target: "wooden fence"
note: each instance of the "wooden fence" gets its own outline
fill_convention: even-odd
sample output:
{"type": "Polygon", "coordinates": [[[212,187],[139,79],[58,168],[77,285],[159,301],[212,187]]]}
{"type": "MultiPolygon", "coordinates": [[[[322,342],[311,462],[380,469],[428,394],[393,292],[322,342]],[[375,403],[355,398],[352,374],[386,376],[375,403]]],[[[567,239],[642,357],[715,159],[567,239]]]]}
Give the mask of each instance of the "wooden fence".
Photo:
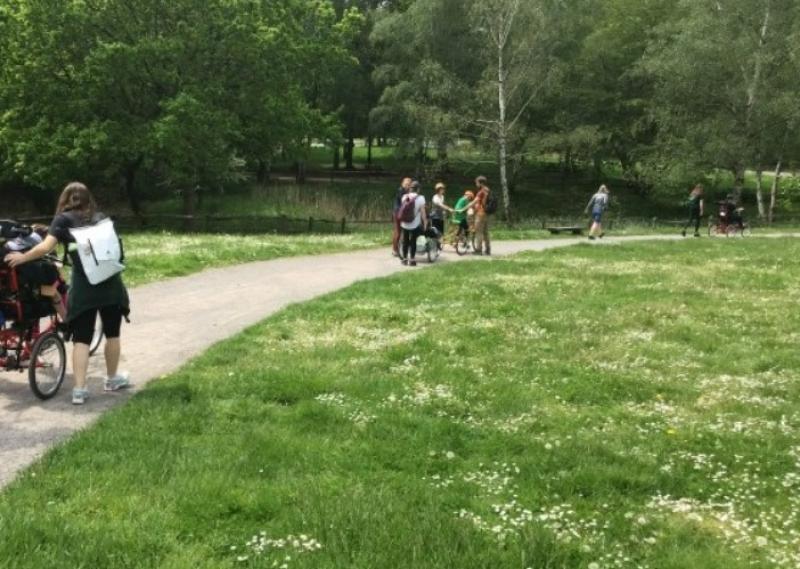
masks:
{"type": "MultiPolygon", "coordinates": [[[[390,228],[392,223],[390,219],[362,220],[346,219],[301,218],[285,216],[239,215],[197,215],[191,216],[175,214],[148,214],[140,216],[122,215],[112,217],[122,232],[145,231],[252,234],[266,233],[277,234],[344,234],[373,229],[390,228]]],[[[608,229],[623,229],[631,226],[657,228],[662,227],[675,227],[683,224],[686,220],[665,219],[654,217],[619,217],[609,216],[604,222],[608,229]]],[[[588,220],[583,216],[549,216],[516,221],[511,227],[519,229],[543,229],[551,226],[588,225],[588,220]]],[[[800,218],[785,217],[775,220],[773,226],[800,226],[800,218]]],[[[52,218],[48,216],[18,218],[21,223],[36,223],[49,224],[52,218]]],[[[765,227],[766,223],[756,219],[747,219],[752,227],[765,227]]]]}

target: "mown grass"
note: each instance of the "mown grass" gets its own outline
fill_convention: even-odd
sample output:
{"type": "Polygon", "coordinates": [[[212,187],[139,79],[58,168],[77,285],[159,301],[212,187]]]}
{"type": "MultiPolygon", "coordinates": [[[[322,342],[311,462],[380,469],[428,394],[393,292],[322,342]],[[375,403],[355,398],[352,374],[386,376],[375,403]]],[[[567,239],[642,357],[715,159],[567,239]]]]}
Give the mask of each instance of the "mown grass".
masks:
{"type": "Polygon", "coordinates": [[[577,248],[482,262],[442,266],[363,283],[304,305],[294,306],[213,349],[168,378],[155,383],[32,467],[0,495],[0,560],[9,567],[82,567],[545,568],[693,568],[796,567],[800,562],[799,354],[796,349],[800,319],[800,241],[790,239],[706,240],[577,248]]]}
{"type": "Polygon", "coordinates": [[[172,277],[188,275],[207,268],[293,256],[329,253],[375,247],[389,242],[388,233],[384,231],[346,235],[302,235],[284,236],[268,234],[258,235],[234,235],[158,233],[133,233],[124,235],[126,261],[125,282],[130,285],[137,285],[172,277]]]}

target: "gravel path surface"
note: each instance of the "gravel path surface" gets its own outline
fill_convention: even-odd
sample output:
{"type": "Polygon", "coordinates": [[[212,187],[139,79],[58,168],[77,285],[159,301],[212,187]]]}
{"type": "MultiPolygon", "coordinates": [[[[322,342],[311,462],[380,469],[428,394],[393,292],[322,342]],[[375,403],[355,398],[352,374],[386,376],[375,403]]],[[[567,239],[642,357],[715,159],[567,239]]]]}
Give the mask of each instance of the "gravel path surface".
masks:
{"type": "MultiPolygon", "coordinates": [[[[89,424],[111,407],[122,403],[149,381],[171,372],[215,343],[233,335],[291,304],[304,301],[345,287],[357,281],[390,275],[401,270],[419,270],[428,265],[423,260],[416,269],[404,267],[384,249],[347,253],[282,259],[209,270],[193,275],[137,287],[131,290],[132,313],[130,325],[124,325],[122,334],[123,352],[121,368],[131,370],[134,389],[107,394],[102,391],[104,364],[102,354],[92,358],[89,375],[90,400],[83,407],[72,406],[70,400],[72,381],[69,373],[58,395],[43,403],[34,397],[27,383],[27,373],[7,372],[0,374],[0,488],[10,482],[16,474],[37,459],[49,448],[89,424]]],[[[584,237],[531,241],[506,241],[493,244],[494,257],[526,251],[540,251],[587,242],[584,237]]],[[[484,257],[457,257],[448,246],[437,264],[484,257]]],[[[633,238],[607,238],[602,241],[604,245],[631,239],[675,239],[671,235],[633,238]]]]}

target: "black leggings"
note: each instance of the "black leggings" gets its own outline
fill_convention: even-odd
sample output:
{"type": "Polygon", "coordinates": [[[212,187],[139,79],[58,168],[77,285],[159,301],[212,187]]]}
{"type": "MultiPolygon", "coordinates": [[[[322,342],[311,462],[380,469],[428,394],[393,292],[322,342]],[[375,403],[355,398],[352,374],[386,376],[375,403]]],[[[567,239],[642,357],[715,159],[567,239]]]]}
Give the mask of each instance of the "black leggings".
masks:
{"type": "Polygon", "coordinates": [[[694,221],[695,233],[699,233],[699,228],[701,220],[700,217],[700,210],[694,210],[690,212],[690,216],[688,221],[684,227],[684,232],[694,221]]]}
{"type": "Polygon", "coordinates": [[[90,309],[80,314],[70,321],[70,327],[72,334],[72,339],[74,343],[90,344],[94,333],[96,318],[99,311],[102,322],[104,335],[109,339],[119,338],[120,334],[121,323],[123,315],[119,306],[108,306],[97,309],[90,309]]]}
{"type": "Polygon", "coordinates": [[[415,259],[417,248],[417,239],[422,233],[421,224],[412,230],[403,229],[403,236],[402,255],[404,259],[415,259]],[[410,257],[408,256],[410,251],[410,257]]]}

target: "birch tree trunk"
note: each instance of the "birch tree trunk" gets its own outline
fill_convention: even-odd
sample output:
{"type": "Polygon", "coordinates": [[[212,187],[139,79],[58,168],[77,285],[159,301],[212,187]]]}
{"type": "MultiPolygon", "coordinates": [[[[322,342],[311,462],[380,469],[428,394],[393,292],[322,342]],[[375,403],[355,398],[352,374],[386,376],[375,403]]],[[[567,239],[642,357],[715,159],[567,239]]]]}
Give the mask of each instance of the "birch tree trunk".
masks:
{"type": "Polygon", "coordinates": [[[765,208],[763,194],[763,175],[762,168],[759,166],[756,171],[756,193],[758,210],[758,214],[759,218],[763,220],[765,217],[765,208]]]}
{"type": "Polygon", "coordinates": [[[770,198],[768,214],[768,221],[769,225],[772,225],[774,218],[774,213],[779,185],[782,172],[782,160],[778,159],[770,192],[770,198]]]}
{"type": "MultiPolygon", "coordinates": [[[[747,95],[744,126],[746,139],[749,140],[751,136],[754,110],[757,102],[758,90],[760,84],[763,66],[763,54],[769,28],[771,12],[771,0],[768,0],[766,5],[763,22],[759,34],[759,40],[758,47],[756,52],[752,77],[747,87],[747,95]]],[[[738,202],[741,197],[742,189],[744,185],[744,172],[748,161],[746,156],[741,156],[740,158],[742,165],[737,167],[735,174],[734,194],[738,202]]]]}
{"type": "Polygon", "coordinates": [[[745,181],[745,175],[746,169],[743,164],[739,164],[732,168],[732,172],[734,177],[734,181],[733,194],[737,203],[740,202],[741,196],[745,181]]]}
{"type": "Polygon", "coordinates": [[[498,133],[499,163],[501,192],[502,190],[504,216],[506,221],[509,221],[510,207],[510,198],[507,169],[507,141],[506,106],[507,102],[506,85],[506,72],[504,62],[504,48],[498,49],[498,96],[499,110],[498,133]]]}

